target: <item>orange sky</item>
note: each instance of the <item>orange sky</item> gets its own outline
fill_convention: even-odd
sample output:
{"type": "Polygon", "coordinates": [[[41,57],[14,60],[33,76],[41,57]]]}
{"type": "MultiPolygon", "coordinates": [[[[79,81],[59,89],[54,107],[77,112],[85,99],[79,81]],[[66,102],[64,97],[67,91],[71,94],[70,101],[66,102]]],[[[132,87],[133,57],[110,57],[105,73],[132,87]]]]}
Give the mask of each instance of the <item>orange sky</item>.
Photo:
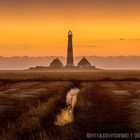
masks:
{"type": "Polygon", "coordinates": [[[53,55],[62,56],[66,56],[67,42],[67,34],[68,30],[72,30],[73,32],[74,56],[87,56],[92,55],[104,56],[131,55],[140,55],[140,2],[136,0],[97,0],[73,0],[69,1],[59,0],[48,0],[44,1],[42,0],[38,1],[34,0],[22,1],[13,0],[12,2],[5,0],[5,2],[0,2],[0,55],[3,56],[55,56],[53,55]],[[121,37],[125,40],[120,40],[121,37]]]}

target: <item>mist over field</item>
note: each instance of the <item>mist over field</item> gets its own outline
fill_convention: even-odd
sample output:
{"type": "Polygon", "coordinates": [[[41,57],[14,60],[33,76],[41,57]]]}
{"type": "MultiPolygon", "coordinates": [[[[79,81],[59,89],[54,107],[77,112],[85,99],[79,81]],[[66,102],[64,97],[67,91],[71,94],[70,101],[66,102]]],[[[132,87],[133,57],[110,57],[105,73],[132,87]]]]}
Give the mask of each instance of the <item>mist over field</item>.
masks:
{"type": "MultiPolygon", "coordinates": [[[[85,57],[91,62],[91,64],[99,68],[104,69],[121,69],[125,70],[128,69],[132,70],[132,69],[136,70],[140,69],[140,56],[111,56],[107,57],[93,56],[89,56],[85,57]]],[[[0,70],[21,70],[26,69],[30,67],[39,66],[49,66],[50,62],[55,58],[55,56],[37,57],[30,57],[26,56],[22,57],[16,56],[14,57],[0,57],[0,70]]],[[[77,64],[82,57],[75,57],[75,65],[77,64]]],[[[65,66],[66,59],[65,57],[59,57],[65,66]]]]}

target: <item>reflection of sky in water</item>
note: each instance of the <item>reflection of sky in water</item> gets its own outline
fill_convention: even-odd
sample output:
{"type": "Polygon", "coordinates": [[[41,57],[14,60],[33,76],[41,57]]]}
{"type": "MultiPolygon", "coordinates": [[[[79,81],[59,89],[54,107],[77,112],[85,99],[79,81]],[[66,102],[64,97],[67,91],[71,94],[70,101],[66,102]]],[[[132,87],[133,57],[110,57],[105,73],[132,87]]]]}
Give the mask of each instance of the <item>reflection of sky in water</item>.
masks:
{"type": "Polygon", "coordinates": [[[66,98],[66,103],[68,106],[66,108],[62,109],[60,114],[57,115],[56,120],[54,123],[56,124],[54,125],[64,125],[72,122],[74,118],[73,114],[73,110],[77,100],[77,95],[80,90],[78,88],[74,88],[69,91],[68,92],[66,98]]]}
{"type": "Polygon", "coordinates": [[[78,88],[74,88],[70,90],[67,94],[66,99],[66,100],[67,105],[70,101],[70,104],[72,100],[72,96],[78,93],[79,91],[79,89],[78,88]]]}

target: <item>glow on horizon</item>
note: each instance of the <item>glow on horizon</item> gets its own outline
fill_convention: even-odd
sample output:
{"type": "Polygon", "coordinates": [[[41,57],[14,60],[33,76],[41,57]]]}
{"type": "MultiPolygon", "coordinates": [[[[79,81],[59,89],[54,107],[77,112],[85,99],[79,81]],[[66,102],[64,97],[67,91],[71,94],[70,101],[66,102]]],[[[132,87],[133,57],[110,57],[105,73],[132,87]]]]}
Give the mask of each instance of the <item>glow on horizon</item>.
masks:
{"type": "Polygon", "coordinates": [[[140,17],[139,19],[140,12],[135,4],[130,7],[120,7],[120,9],[115,8],[113,4],[108,8],[108,5],[102,6],[102,4],[94,5],[93,6],[87,3],[84,8],[84,3],[80,3],[82,5],[73,7],[73,5],[65,6],[64,9],[61,5],[59,8],[55,8],[56,4],[51,2],[52,7],[45,5],[33,5],[32,7],[24,6],[20,9],[16,4],[14,6],[10,6],[5,3],[6,6],[1,7],[0,12],[0,19],[1,17],[0,26],[0,55],[3,56],[61,56],[66,56],[67,44],[67,34],[69,30],[72,30],[73,34],[74,56],[87,56],[96,55],[101,56],[136,55],[140,55],[140,17]],[[119,39],[122,38],[122,40],[119,39]]]}

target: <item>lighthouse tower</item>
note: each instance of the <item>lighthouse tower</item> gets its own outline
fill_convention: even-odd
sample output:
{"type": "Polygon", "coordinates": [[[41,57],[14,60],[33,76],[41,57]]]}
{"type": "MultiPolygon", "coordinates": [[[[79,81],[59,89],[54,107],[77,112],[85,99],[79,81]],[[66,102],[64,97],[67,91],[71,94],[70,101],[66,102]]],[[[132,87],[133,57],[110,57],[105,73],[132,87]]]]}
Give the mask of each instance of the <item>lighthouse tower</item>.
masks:
{"type": "Polygon", "coordinates": [[[68,43],[67,56],[67,62],[66,66],[69,67],[73,67],[74,65],[73,54],[73,50],[72,37],[72,33],[70,30],[68,33],[68,43]]]}

